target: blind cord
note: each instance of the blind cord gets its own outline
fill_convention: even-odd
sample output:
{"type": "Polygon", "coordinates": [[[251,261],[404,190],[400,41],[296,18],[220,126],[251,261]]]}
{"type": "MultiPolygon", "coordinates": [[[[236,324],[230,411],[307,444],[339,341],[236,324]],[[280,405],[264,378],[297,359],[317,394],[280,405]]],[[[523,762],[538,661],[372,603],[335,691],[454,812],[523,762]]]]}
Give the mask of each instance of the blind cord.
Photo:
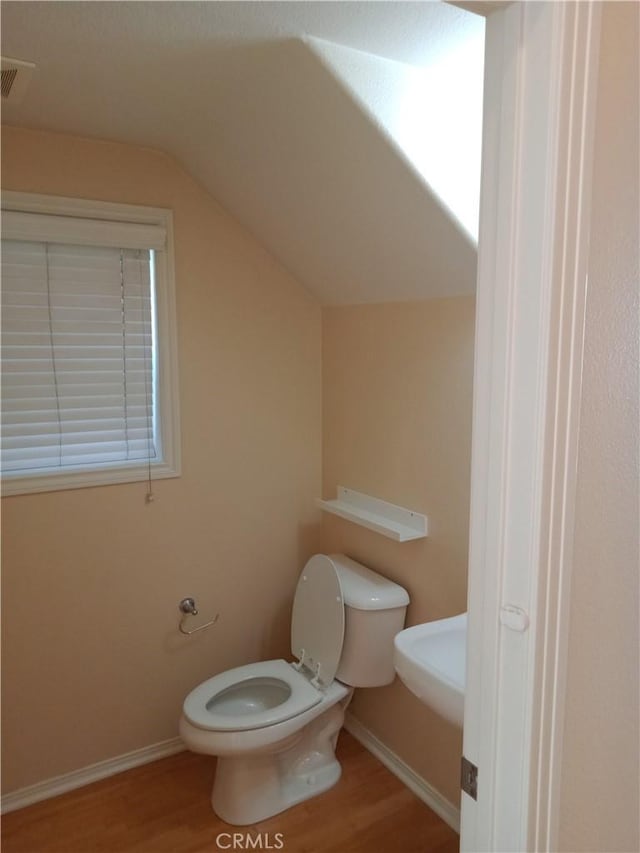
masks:
{"type": "Polygon", "coordinates": [[[124,275],[124,252],[120,248],[120,302],[121,320],[122,352],[122,360],[123,368],[122,372],[124,407],[124,427],[125,435],[126,455],[127,461],[130,456],[129,423],[128,414],[127,375],[127,351],[126,328],[125,276],[124,275]]]}
{"type": "Polygon", "coordinates": [[[50,280],[49,244],[45,243],[46,282],[47,290],[47,302],[50,348],[52,364],[58,428],[59,460],[59,465],[62,466],[63,447],[61,414],[56,357],[54,338],[51,301],[50,280]]]}

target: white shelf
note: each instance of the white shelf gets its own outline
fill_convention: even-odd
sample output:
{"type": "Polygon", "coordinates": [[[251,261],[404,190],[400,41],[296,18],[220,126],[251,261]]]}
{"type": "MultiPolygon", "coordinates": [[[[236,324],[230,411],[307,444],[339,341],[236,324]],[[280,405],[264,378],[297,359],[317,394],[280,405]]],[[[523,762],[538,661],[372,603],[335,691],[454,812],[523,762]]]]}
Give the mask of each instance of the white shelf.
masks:
{"type": "Polygon", "coordinates": [[[429,519],[424,515],[389,503],[338,485],[336,500],[317,500],[318,506],[323,510],[360,525],[400,542],[408,541],[427,537],[429,519]]]}

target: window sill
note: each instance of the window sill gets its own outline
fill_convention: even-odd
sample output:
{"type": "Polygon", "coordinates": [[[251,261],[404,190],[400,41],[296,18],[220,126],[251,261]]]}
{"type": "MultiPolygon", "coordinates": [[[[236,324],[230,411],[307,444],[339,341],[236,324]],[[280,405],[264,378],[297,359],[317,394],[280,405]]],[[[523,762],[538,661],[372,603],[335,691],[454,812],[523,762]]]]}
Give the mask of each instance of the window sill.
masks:
{"type": "MultiPolygon", "coordinates": [[[[29,475],[4,476],[2,482],[2,497],[110,485],[148,481],[149,474],[148,466],[137,463],[129,466],[115,466],[111,468],[73,471],[62,473],[51,473],[35,472],[29,475]]],[[[180,477],[180,469],[165,463],[156,463],[151,466],[151,482],[161,479],[180,477]]]]}

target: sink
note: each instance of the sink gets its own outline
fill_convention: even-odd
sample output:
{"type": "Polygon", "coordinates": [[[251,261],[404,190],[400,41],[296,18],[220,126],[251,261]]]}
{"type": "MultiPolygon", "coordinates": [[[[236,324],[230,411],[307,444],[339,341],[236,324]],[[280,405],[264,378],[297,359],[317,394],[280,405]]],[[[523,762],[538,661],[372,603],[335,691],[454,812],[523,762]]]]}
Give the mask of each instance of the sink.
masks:
{"type": "Polygon", "coordinates": [[[406,687],[423,702],[449,721],[463,727],[466,659],[467,613],[406,628],[395,636],[394,663],[397,674],[406,687]]]}

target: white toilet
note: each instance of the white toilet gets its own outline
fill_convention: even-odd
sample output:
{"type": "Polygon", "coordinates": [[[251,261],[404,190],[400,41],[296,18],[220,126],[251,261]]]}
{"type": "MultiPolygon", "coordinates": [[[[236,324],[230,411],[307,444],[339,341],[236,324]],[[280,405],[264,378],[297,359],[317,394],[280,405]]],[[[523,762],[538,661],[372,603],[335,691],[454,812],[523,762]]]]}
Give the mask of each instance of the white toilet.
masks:
{"type": "Polygon", "coordinates": [[[295,663],[278,660],[264,661],[228,670],[200,684],[185,698],[179,733],[190,751],[218,756],[211,805],[218,816],[232,825],[247,825],[270,817],[335,785],[342,771],[335,755],[335,746],[354,687],[373,687],[391,683],[395,677],[393,637],[403,628],[409,597],[405,589],[344,555],[316,555],[307,562],[298,582],[292,612],[291,642],[295,663]]]}

